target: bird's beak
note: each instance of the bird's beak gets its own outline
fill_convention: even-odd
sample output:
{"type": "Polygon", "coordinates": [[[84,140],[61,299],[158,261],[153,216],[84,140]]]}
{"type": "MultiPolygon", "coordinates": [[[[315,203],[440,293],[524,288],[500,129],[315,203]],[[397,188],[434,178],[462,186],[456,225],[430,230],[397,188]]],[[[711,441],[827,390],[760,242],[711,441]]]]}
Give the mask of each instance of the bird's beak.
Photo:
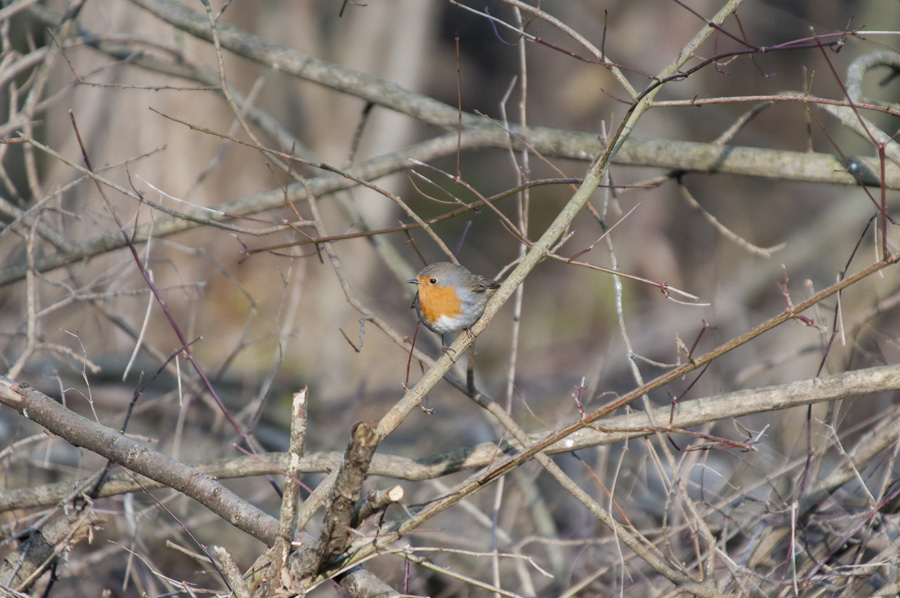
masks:
{"type": "Polygon", "coordinates": [[[418,285],[421,282],[417,279],[411,279],[407,281],[409,283],[418,285]]]}

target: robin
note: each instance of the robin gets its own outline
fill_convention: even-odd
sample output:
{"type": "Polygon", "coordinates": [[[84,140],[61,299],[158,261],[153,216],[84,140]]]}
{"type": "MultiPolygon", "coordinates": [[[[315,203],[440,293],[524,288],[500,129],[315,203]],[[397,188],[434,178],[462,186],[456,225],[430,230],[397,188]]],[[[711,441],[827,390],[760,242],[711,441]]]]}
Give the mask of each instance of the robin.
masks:
{"type": "Polygon", "coordinates": [[[470,272],[466,267],[446,262],[438,262],[425,267],[415,278],[407,281],[418,286],[417,293],[413,304],[422,323],[432,331],[442,335],[467,330],[483,315],[489,293],[500,286],[496,281],[470,272]]]}

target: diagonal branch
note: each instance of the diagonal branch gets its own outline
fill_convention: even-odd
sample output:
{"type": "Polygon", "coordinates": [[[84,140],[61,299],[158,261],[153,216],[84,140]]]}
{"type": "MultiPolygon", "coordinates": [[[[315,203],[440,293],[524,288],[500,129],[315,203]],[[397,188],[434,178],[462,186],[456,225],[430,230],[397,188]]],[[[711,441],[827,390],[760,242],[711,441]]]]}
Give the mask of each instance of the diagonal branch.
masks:
{"type": "Polygon", "coordinates": [[[19,384],[0,376],[0,402],[15,409],[22,415],[65,439],[73,445],[83,447],[124,467],[174,489],[196,500],[231,524],[268,545],[272,544],[276,539],[277,520],[221,485],[212,477],[149,448],[101,424],[81,416],[25,384],[19,384]]]}

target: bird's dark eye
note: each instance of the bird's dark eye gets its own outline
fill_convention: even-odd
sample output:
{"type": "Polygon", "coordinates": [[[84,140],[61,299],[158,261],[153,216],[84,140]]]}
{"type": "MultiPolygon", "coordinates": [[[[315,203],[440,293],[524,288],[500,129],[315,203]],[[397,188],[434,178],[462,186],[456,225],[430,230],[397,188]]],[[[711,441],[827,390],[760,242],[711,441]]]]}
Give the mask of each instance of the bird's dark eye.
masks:
{"type": "Polygon", "coordinates": [[[430,284],[434,285],[437,284],[438,280],[436,278],[432,278],[429,280],[430,284]]]}

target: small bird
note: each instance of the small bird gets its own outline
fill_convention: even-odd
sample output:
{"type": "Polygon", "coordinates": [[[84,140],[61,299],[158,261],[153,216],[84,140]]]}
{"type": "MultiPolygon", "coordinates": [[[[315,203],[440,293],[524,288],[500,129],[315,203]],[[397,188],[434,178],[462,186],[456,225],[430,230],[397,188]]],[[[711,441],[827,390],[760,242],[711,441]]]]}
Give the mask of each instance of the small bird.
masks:
{"type": "Polygon", "coordinates": [[[413,304],[422,323],[432,331],[442,335],[467,330],[483,315],[490,292],[499,287],[499,283],[486,277],[474,274],[464,267],[447,262],[438,262],[425,267],[415,278],[407,281],[418,286],[417,293],[413,304]]]}

